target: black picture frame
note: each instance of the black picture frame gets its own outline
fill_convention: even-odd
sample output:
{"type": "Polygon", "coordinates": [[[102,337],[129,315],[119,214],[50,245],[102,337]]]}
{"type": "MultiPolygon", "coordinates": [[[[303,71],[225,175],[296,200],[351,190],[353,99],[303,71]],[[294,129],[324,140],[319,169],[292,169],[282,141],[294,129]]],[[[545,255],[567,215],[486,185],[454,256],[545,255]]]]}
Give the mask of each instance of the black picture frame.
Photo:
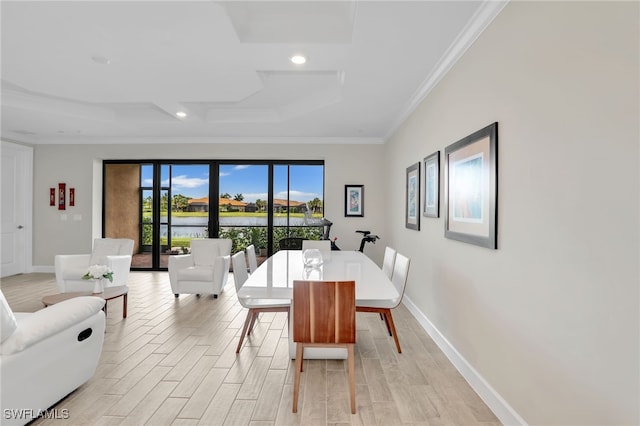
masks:
{"type": "Polygon", "coordinates": [[[405,227],[411,229],[416,230],[420,230],[420,161],[406,168],[405,214],[405,227]]]}
{"type": "Polygon", "coordinates": [[[364,217],[364,185],[345,185],[345,198],[344,202],[345,208],[345,217],[364,217]]]}
{"type": "Polygon", "coordinates": [[[497,249],[497,208],[498,186],[498,123],[495,122],[446,147],[444,158],[445,171],[444,175],[445,183],[445,237],[456,240],[492,249],[497,249]]]}
{"type": "Polygon", "coordinates": [[[423,216],[437,218],[439,217],[440,197],[439,191],[440,157],[440,151],[437,151],[423,159],[423,172],[424,176],[423,191],[423,216]]]}

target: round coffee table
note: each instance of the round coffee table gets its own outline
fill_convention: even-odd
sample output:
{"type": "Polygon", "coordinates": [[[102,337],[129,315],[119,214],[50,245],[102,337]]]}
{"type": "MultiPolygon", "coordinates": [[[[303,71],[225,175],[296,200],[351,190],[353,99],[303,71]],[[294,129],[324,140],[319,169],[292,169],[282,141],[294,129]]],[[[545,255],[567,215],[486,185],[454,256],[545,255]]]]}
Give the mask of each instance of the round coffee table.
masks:
{"type": "Polygon", "coordinates": [[[45,307],[70,299],[83,296],[90,296],[99,297],[105,300],[105,305],[103,310],[107,316],[107,301],[120,297],[123,297],[123,318],[127,318],[127,304],[128,286],[114,286],[112,287],[105,287],[103,293],[93,293],[89,291],[85,292],[74,292],[62,293],[45,296],[42,298],[42,302],[45,307]]]}

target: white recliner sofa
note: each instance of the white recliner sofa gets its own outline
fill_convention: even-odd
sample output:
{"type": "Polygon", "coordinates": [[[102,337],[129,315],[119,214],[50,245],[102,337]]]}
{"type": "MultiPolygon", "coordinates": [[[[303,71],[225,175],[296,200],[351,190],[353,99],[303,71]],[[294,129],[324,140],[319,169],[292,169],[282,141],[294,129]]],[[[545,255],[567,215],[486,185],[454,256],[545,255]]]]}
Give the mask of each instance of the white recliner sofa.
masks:
{"type": "Polygon", "coordinates": [[[176,299],[181,294],[213,294],[215,299],[223,290],[228,278],[230,263],[230,254],[233,240],[229,239],[206,238],[208,239],[191,239],[191,254],[170,256],[168,264],[168,268],[171,287],[176,299]]]}
{"type": "Polygon", "coordinates": [[[57,289],[62,293],[86,291],[92,290],[90,284],[81,277],[88,271],[88,267],[92,265],[107,265],[113,272],[113,281],[104,280],[105,287],[126,285],[130,269],[134,243],[132,239],[98,238],[94,240],[93,252],[89,254],[63,255],[56,255],[54,260],[57,289]]]}
{"type": "Polygon", "coordinates": [[[28,423],[88,380],[94,375],[103,347],[105,328],[105,316],[102,308],[105,303],[104,299],[89,296],[70,299],[32,313],[14,313],[0,290],[0,313],[1,327],[0,334],[0,364],[1,416],[0,425],[22,425],[28,423]]]}

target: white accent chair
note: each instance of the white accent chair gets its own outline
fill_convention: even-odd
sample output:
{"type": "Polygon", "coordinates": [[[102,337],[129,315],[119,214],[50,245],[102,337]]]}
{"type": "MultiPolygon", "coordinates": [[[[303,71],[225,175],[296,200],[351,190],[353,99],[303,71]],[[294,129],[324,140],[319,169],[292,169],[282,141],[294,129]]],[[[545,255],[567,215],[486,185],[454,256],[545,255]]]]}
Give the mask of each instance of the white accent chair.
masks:
{"type": "Polygon", "coordinates": [[[401,353],[401,349],[395,326],[393,320],[391,310],[398,306],[402,301],[406,286],[410,263],[410,259],[398,252],[396,256],[391,280],[398,293],[398,297],[393,299],[383,300],[360,300],[356,302],[356,312],[370,312],[377,313],[383,316],[389,333],[394,339],[398,353],[401,353]]]}
{"type": "Polygon", "coordinates": [[[126,285],[130,269],[134,243],[133,239],[98,238],[94,240],[93,252],[89,254],[65,255],[56,255],[54,260],[55,266],[56,284],[58,289],[61,293],[87,291],[92,289],[92,284],[81,278],[88,270],[90,265],[107,265],[113,272],[113,281],[104,280],[105,287],[126,285]]]}
{"type": "MultiPolygon", "coordinates": [[[[290,308],[290,300],[286,299],[265,299],[243,298],[238,296],[239,303],[248,311],[240,338],[239,342],[235,353],[239,353],[245,336],[249,336],[253,328],[255,321],[261,312],[286,312],[289,316],[290,308]]],[[[240,290],[248,278],[247,268],[244,251],[240,251],[232,256],[234,283],[235,281],[236,293],[240,290]]]]}
{"type": "Polygon", "coordinates": [[[169,257],[168,268],[171,287],[176,299],[181,294],[195,294],[199,296],[203,294],[213,294],[215,299],[223,291],[228,278],[232,243],[232,239],[205,238],[207,239],[191,239],[191,253],[186,255],[176,255],[169,257]]]}
{"type": "Polygon", "coordinates": [[[249,267],[249,272],[250,274],[254,272],[257,268],[258,267],[257,263],[257,259],[256,254],[255,247],[253,244],[246,247],[246,250],[249,267]]]}
{"type": "Polygon", "coordinates": [[[397,254],[396,250],[388,246],[385,248],[385,252],[383,261],[382,270],[387,276],[387,277],[391,279],[393,271],[396,255],[397,254]]]}
{"type": "Polygon", "coordinates": [[[0,290],[1,341],[0,346],[0,379],[2,419],[2,425],[12,426],[27,424],[40,412],[49,408],[94,376],[102,350],[105,333],[105,316],[102,310],[105,302],[102,298],[88,296],[73,298],[33,313],[13,313],[4,296],[0,290]]]}

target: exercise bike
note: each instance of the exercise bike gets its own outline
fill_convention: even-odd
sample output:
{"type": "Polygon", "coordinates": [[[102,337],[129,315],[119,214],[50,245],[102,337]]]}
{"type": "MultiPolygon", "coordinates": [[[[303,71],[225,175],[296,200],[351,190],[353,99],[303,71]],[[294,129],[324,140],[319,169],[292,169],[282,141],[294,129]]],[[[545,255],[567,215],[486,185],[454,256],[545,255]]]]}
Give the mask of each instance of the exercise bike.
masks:
{"type": "MultiPolygon", "coordinates": [[[[337,246],[336,242],[337,238],[330,238],[330,230],[333,223],[325,218],[323,218],[323,224],[324,230],[323,235],[321,239],[326,240],[330,240],[331,246],[331,251],[340,251],[341,249],[337,246]]],[[[360,245],[358,251],[363,252],[364,248],[367,243],[374,243],[375,245],[376,240],[380,239],[378,235],[373,234],[367,230],[357,230],[354,232],[362,234],[360,245]]]]}
{"type": "Polygon", "coordinates": [[[363,252],[365,244],[368,243],[375,243],[379,239],[379,235],[371,234],[371,232],[366,230],[357,230],[354,232],[362,234],[362,237],[360,245],[358,251],[363,252]]]}

